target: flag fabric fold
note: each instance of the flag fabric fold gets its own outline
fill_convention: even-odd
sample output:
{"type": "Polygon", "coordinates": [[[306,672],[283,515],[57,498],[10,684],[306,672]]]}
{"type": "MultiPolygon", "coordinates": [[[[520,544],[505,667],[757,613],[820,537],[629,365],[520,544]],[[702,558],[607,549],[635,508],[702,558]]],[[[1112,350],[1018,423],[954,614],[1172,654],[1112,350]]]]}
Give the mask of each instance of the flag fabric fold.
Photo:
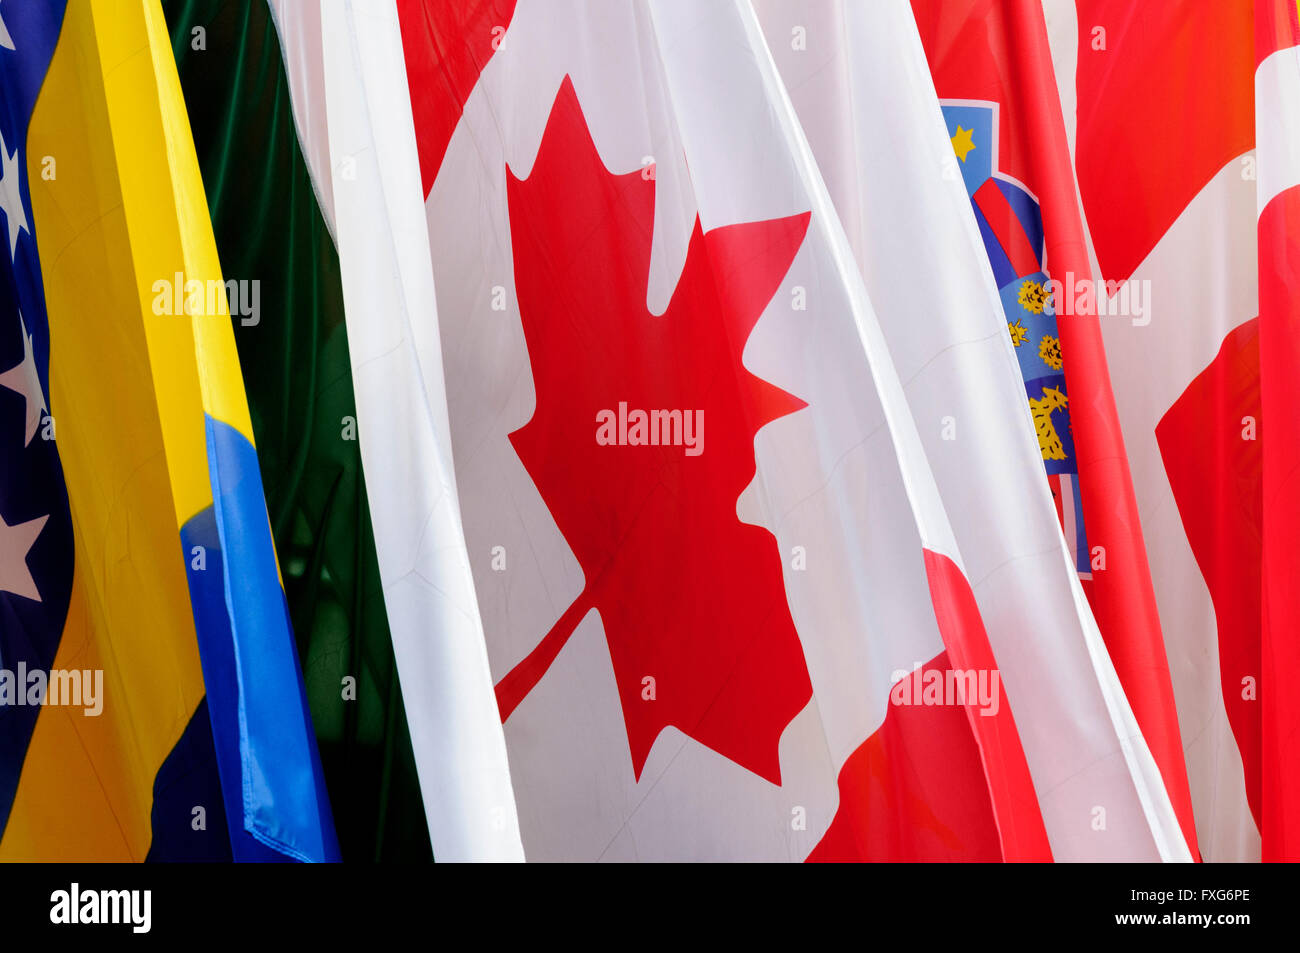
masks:
{"type": "Polygon", "coordinates": [[[430,846],[379,577],[356,430],[356,415],[338,257],[299,142],[283,55],[268,5],[237,0],[167,0],[163,3],[206,191],[218,251],[227,274],[258,279],[257,306],[231,315],[274,535],[342,855],[347,859],[429,860],[430,846]]]}
{"type": "Polygon", "coordinates": [[[27,184],[48,312],[49,430],[66,478],[75,544],[73,594],[52,668],[74,662],[100,668],[106,682],[102,714],[95,717],[44,706],[26,751],[0,851],[11,857],[126,859],[207,858],[337,860],[337,849],[297,667],[229,321],[228,290],[216,258],[204,195],[162,15],[156,2],[130,6],[97,1],[68,7],[27,133],[27,184]],[[222,850],[213,844],[208,827],[230,837],[222,850]]]}
{"type": "Polygon", "coordinates": [[[1287,688],[1296,670],[1293,545],[1298,517],[1287,490],[1294,478],[1296,317],[1289,287],[1295,282],[1293,205],[1300,173],[1293,115],[1299,89],[1297,5],[1281,0],[1250,4],[1171,5],[1140,16],[1109,0],[1050,0],[1045,5],[1091,251],[1112,299],[1127,285],[1145,288],[1149,306],[1141,322],[1103,321],[1107,359],[1126,442],[1131,449],[1139,507],[1166,636],[1200,842],[1206,860],[1287,860],[1300,855],[1288,818],[1297,802],[1292,746],[1300,720],[1287,688]],[[1184,140],[1179,133],[1194,115],[1199,135],[1184,140]]]}
{"type": "MultiPolygon", "coordinates": [[[[1139,16],[1131,5],[1102,0],[1046,3],[1054,35],[1052,50],[1091,259],[1098,279],[1095,301],[1110,385],[1132,471],[1137,507],[1124,526],[1130,538],[1145,538],[1181,735],[1200,853],[1208,861],[1259,859],[1260,700],[1268,696],[1260,666],[1261,564],[1260,442],[1267,440],[1267,423],[1259,408],[1258,265],[1253,99],[1254,25],[1251,4],[1158,4],[1139,16]],[[1200,134],[1188,139],[1179,134],[1193,116],[1200,134]],[[1123,307],[1137,292],[1142,308],[1123,307]]],[[[1136,708],[1142,701],[1136,688],[1125,683],[1136,708]]],[[[1118,661],[1124,650],[1107,638],[1118,661]]]]}
{"type": "MultiPolygon", "coordinates": [[[[899,333],[906,316],[884,318],[853,254],[865,233],[846,230],[777,65],[749,3],[505,6],[462,23],[414,0],[398,4],[424,178],[441,352],[418,348],[423,374],[444,378],[461,510],[510,759],[524,845],[530,858],[1042,859],[1052,854],[1039,797],[1050,790],[1054,829],[1088,828],[1096,800],[1118,794],[1122,836],[1060,835],[1066,855],[1187,858],[1170,803],[1097,636],[1050,508],[1025,406],[1012,407],[997,433],[1022,463],[1018,479],[1036,495],[1036,539],[1013,541],[1011,552],[1042,561],[1067,629],[1059,644],[1090,671],[1092,716],[1057,708],[1058,718],[1101,717],[1111,733],[1093,781],[1058,791],[1067,769],[1038,754],[1045,785],[1037,791],[1017,719],[1033,673],[1052,676],[1043,656],[1018,663],[1019,686],[998,687],[1003,718],[973,702],[925,705],[922,686],[999,671],[1030,631],[988,628],[932,469],[938,446],[920,435],[917,412],[934,408],[900,379],[900,358],[910,377],[949,340],[941,328],[923,346],[899,333]],[[744,644],[728,633],[749,610],[732,587],[747,578],[751,597],[775,585],[784,596],[744,644]],[[450,50],[479,71],[476,83],[421,83],[450,50]],[[961,806],[944,796],[939,764],[957,789],[982,792],[961,806]],[[906,816],[906,803],[924,805],[932,821],[906,816]],[[728,475],[731,454],[754,460],[728,475]],[[599,55],[582,38],[602,35],[599,55]],[[744,560],[729,548],[745,537],[744,560]]],[[[952,234],[987,325],[968,354],[998,394],[1020,388],[959,194],[949,190],[935,215],[952,234]]],[[[888,64],[914,83],[925,64],[905,6],[860,22],[887,28],[916,58],[888,64]]],[[[949,147],[931,110],[915,140],[949,147]]]]}
{"type": "Polygon", "coordinates": [[[361,456],[367,474],[379,569],[434,856],[444,860],[522,860],[514,800],[464,540],[437,349],[437,307],[420,203],[419,165],[396,10],[391,2],[357,4],[333,0],[318,7],[276,2],[271,5],[287,66],[295,119],[321,205],[334,236],[339,257],[361,456]],[[418,358],[428,347],[436,358],[425,368],[418,358]]]}
{"type": "Polygon", "coordinates": [[[1042,7],[1038,0],[984,0],[975,4],[914,0],[912,5],[945,117],[1005,308],[1034,417],[1043,460],[1092,611],[1124,691],[1178,817],[1182,839],[1194,857],[1197,840],[1169,668],[1125,446],[1116,411],[1097,310],[1080,289],[1092,287],[1092,274],[1078,209],[1071,162],[1042,7]],[[984,137],[968,152],[963,122],[984,137]]]}
{"type": "MultiPolygon", "coordinates": [[[[1040,436],[1025,400],[1022,357],[1010,331],[1014,318],[1006,315],[967,190],[1000,180],[971,178],[979,156],[967,148],[964,163],[954,152],[911,11],[905,1],[864,6],[839,2],[759,3],[765,32],[867,284],[963,556],[1006,691],[1013,702],[1056,859],[1185,859],[1165,788],[1136,723],[1074,571],[1076,553],[1066,544],[1043,470],[1040,436]],[[1105,828],[1080,823],[1100,803],[1108,806],[1105,828]],[[890,89],[889,98],[871,95],[876,89],[890,89]]],[[[1041,249],[1021,238],[1034,260],[1023,274],[1040,272],[1041,249]]],[[[971,132],[980,119],[972,106],[959,119],[971,132]]],[[[1033,378],[1050,386],[1051,367],[1041,365],[1033,378]]],[[[980,137],[978,149],[987,153],[993,142],[980,137]]]]}
{"type": "Polygon", "coordinates": [[[332,0],[55,0],[0,6],[0,639],[0,860],[281,861],[1101,861],[1290,860],[1300,857],[1300,705],[1285,688],[1300,672],[1297,575],[1300,313],[1300,8],[1295,0],[1137,5],[1119,0],[332,0]]]}
{"type": "Polygon", "coordinates": [[[1300,603],[1295,582],[1300,576],[1294,545],[1300,521],[1295,492],[1300,466],[1296,448],[1300,446],[1300,395],[1295,370],[1300,364],[1300,298],[1291,290],[1300,285],[1300,75],[1300,12],[1291,0],[1255,3],[1256,33],[1255,120],[1258,143],[1257,207],[1258,211],[1260,409],[1264,431],[1261,452],[1261,682],[1260,825],[1262,859],[1268,862],[1300,860],[1300,773],[1294,753],[1300,738],[1300,705],[1289,688],[1300,674],[1300,603]]]}

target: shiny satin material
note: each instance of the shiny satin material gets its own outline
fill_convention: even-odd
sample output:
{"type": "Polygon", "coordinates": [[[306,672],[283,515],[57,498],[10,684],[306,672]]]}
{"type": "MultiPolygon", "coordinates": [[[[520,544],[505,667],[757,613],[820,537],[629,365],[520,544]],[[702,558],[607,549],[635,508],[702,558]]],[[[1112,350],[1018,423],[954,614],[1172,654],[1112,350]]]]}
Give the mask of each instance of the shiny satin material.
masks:
{"type": "Polygon", "coordinates": [[[298,145],[279,45],[265,5],[221,0],[178,0],[164,3],[224,273],[228,279],[259,282],[258,314],[232,315],[272,527],[342,853],[345,859],[429,859],[430,849],[379,579],[356,435],[354,402],[337,257],[298,145]],[[355,692],[344,698],[347,677],[355,679],[355,692]],[[202,50],[193,30],[202,26],[202,50]]]}

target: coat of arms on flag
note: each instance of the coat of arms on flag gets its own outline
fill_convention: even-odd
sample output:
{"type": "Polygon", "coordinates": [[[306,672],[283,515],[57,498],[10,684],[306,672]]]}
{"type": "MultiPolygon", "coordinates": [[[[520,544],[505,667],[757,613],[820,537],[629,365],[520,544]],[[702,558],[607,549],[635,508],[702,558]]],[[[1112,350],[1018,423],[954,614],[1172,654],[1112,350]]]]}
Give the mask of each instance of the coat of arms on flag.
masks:
{"type": "Polygon", "coordinates": [[[1069,404],[1054,303],[1049,292],[1042,218],[1038,199],[1021,183],[997,168],[998,104],[989,102],[944,100],[942,109],[962,179],[968,192],[1006,316],[1008,332],[1014,346],[1048,480],[1076,568],[1082,578],[1092,578],[1080,496],[1077,487],[1078,469],[1070,425],[1069,404]]]}
{"type": "MultiPolygon", "coordinates": [[[[1131,0],[330,0],[52,0],[0,6],[0,461],[0,861],[569,861],[1204,862],[1300,858],[1300,699],[1286,690],[1300,671],[1300,375],[1300,0],[1136,4],[1131,0]]],[[[51,894],[50,923],[104,923],[107,895],[72,884],[51,894]]],[[[1125,903],[1165,903],[1166,892],[1133,890],[1125,903]]],[[[1157,922],[1233,922],[1217,911],[1157,922]]],[[[1218,888],[1198,897],[1215,905],[1248,892],[1218,888]]]]}

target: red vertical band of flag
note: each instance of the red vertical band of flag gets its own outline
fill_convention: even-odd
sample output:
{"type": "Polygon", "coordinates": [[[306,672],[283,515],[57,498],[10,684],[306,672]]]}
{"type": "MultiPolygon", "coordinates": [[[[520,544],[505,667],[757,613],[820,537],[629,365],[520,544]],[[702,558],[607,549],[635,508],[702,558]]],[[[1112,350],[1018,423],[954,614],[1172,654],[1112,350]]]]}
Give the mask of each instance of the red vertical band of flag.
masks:
{"type": "MultiPolygon", "coordinates": [[[[1258,225],[1260,376],[1263,471],[1262,600],[1260,653],[1261,711],[1260,763],[1262,860],[1269,861],[1300,861],[1300,760],[1294,755],[1300,742],[1300,697],[1291,689],[1300,677],[1300,547],[1300,411],[1300,376],[1300,299],[1293,289],[1300,288],[1300,186],[1292,186],[1274,197],[1261,212],[1258,225]]],[[[1274,53],[1300,45],[1300,14],[1295,0],[1256,0],[1256,64],[1274,53]]],[[[1300,134],[1300,122],[1290,117],[1257,115],[1256,123],[1281,123],[1286,133],[1300,134]]],[[[1260,165],[1285,159],[1261,154],[1260,165]]]]}
{"type": "Polygon", "coordinates": [[[1259,220],[1260,337],[1263,449],[1263,516],[1261,680],[1262,857],[1265,861],[1300,860],[1300,761],[1295,754],[1300,744],[1300,696],[1293,689],[1300,677],[1300,557],[1297,541],[1300,536],[1300,395],[1300,298],[1287,290],[1300,288],[1300,186],[1285,190],[1265,208],[1259,220]]]}
{"type": "MultiPolygon", "coordinates": [[[[1085,585],[1096,620],[1143,735],[1158,766],[1190,850],[1197,855],[1195,826],[1172,685],[1137,508],[1097,316],[1058,315],[1062,356],[1070,398],[1082,507],[1090,545],[1104,550],[1104,564],[1085,585]]],[[[1044,226],[1048,275],[1090,280],[1091,269],[1077,202],[1072,165],[1040,0],[913,0],[913,9],[939,97],[999,103],[999,169],[1022,182],[1039,198],[1044,226]]],[[[1090,30],[1080,27],[1081,43],[1086,43],[1090,30]]]]}

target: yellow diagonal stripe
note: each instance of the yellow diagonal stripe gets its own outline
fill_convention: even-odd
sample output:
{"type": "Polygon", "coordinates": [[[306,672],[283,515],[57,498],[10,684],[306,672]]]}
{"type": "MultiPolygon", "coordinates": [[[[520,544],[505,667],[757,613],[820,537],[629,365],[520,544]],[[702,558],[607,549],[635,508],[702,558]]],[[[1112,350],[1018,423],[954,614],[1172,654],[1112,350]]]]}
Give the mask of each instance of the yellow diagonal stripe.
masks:
{"type": "MultiPolygon", "coordinates": [[[[55,178],[29,177],[51,329],[50,403],[73,516],[76,544],[74,593],[55,668],[104,668],[104,714],[88,718],[78,709],[45,707],[38,720],[0,850],[0,858],[140,859],[149,851],[153,780],[204,695],[178,527],[211,503],[195,332],[220,323],[230,338],[229,319],[153,314],[154,284],[158,279],[221,277],[162,15],[155,0],[73,0],[29,129],[27,168],[38,170],[47,154],[57,162],[55,178]]],[[[228,353],[215,352],[230,365],[212,374],[239,377],[232,343],[228,353]]],[[[247,429],[247,410],[222,408],[230,422],[247,429]]]]}

